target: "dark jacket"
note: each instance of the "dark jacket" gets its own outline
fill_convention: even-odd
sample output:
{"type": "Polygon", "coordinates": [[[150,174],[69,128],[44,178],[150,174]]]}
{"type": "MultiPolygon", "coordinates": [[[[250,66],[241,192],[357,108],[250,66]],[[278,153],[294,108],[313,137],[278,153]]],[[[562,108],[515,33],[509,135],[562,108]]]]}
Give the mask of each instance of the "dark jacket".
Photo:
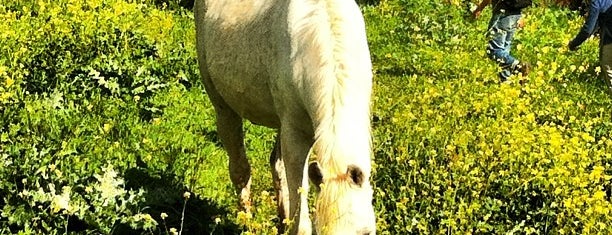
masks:
{"type": "Polygon", "coordinates": [[[579,33],[576,36],[570,43],[569,46],[571,48],[575,48],[582,44],[587,38],[593,34],[598,25],[601,31],[600,34],[600,44],[605,45],[612,43],[612,0],[592,0],[590,4],[588,13],[587,18],[579,33]]]}
{"type": "Polygon", "coordinates": [[[507,15],[516,14],[520,14],[523,8],[530,6],[532,1],[530,0],[492,0],[493,8],[494,12],[499,12],[503,10],[507,15]],[[516,5],[521,5],[517,7],[516,5]]]}

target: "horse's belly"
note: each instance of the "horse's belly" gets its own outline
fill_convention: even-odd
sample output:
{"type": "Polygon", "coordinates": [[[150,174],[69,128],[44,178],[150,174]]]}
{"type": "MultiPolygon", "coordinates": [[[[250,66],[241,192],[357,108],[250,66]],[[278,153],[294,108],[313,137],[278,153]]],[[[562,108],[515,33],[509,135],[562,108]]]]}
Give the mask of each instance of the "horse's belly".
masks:
{"type": "Polygon", "coordinates": [[[275,110],[273,99],[266,79],[258,78],[248,79],[244,77],[237,78],[235,79],[230,76],[218,77],[211,76],[216,89],[230,107],[242,117],[256,124],[276,128],[280,126],[280,122],[275,110]]]}

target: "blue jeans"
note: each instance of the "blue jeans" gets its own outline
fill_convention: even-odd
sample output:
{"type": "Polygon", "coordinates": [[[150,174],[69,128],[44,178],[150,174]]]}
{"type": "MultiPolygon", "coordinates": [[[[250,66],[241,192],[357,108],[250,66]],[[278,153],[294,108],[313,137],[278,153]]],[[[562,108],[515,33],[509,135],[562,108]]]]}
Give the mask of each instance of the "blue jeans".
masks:
{"type": "Polygon", "coordinates": [[[516,70],[518,62],[510,53],[513,37],[517,27],[518,21],[521,17],[521,13],[513,14],[506,14],[502,12],[493,13],[493,14],[489,23],[488,32],[489,40],[486,51],[489,58],[498,63],[502,70],[499,74],[499,76],[502,81],[506,81],[516,70]]]}

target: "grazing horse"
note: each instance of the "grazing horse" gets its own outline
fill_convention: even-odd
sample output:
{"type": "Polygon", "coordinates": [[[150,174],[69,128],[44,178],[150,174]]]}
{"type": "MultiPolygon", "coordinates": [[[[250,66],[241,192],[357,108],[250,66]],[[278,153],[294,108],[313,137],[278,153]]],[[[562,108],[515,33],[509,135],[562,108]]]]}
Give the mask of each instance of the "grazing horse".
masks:
{"type": "Polygon", "coordinates": [[[196,24],[198,60],[206,91],[215,109],[218,135],[229,156],[230,178],[240,198],[241,207],[248,211],[250,207],[251,168],[245,152],[243,126],[243,119],[278,130],[275,146],[270,158],[278,203],[279,216],[283,222],[285,218],[292,220],[288,228],[290,234],[312,234],[312,229],[307,200],[310,178],[319,191],[314,214],[315,229],[318,234],[376,234],[375,216],[372,204],[373,190],[370,182],[371,160],[370,100],[372,84],[372,70],[363,17],[357,4],[352,0],[197,0],[194,8],[196,24]],[[309,165],[309,158],[316,160],[309,165]]]}

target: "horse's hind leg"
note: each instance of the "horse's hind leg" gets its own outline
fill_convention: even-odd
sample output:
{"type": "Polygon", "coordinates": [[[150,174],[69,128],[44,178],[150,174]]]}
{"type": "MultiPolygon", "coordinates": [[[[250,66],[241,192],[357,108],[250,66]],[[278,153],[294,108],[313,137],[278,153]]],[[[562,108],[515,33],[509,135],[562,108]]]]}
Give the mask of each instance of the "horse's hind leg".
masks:
{"type": "Polygon", "coordinates": [[[229,164],[230,178],[240,198],[240,205],[245,211],[250,211],[251,203],[250,197],[251,177],[251,168],[247,158],[244,142],[244,136],[242,118],[234,111],[230,108],[216,90],[209,76],[205,65],[201,65],[201,72],[206,91],[216,111],[216,123],[218,135],[229,157],[229,164]]]}
{"type": "Polygon", "coordinates": [[[275,145],[270,157],[270,164],[274,183],[274,187],[276,192],[277,204],[277,211],[280,222],[278,226],[279,232],[280,234],[284,233],[285,227],[283,223],[285,219],[289,213],[289,197],[286,177],[285,168],[283,161],[281,157],[280,142],[280,138],[278,135],[275,142],[275,145]]]}
{"type": "Polygon", "coordinates": [[[244,135],[242,121],[241,117],[232,110],[228,108],[216,108],[217,112],[217,131],[222,142],[229,156],[229,164],[230,178],[240,198],[240,204],[246,211],[250,211],[251,203],[250,199],[251,177],[251,169],[246,155],[244,143],[244,135]]]}

